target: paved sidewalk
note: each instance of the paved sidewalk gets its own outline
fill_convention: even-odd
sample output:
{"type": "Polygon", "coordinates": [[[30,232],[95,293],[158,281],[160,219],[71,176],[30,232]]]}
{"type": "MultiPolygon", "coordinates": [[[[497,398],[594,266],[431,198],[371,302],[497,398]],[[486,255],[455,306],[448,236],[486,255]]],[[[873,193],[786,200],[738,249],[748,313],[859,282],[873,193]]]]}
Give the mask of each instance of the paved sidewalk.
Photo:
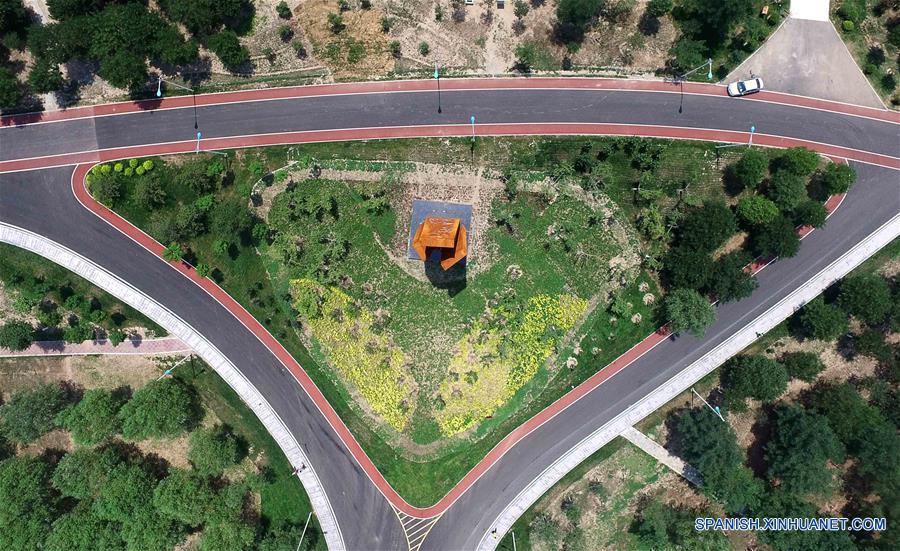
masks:
{"type": "Polygon", "coordinates": [[[699,475],[693,467],[674,455],[670,453],[661,445],[633,427],[628,427],[620,435],[655,459],[686,479],[690,483],[698,487],[702,485],[699,475]]]}
{"type": "Polygon", "coordinates": [[[144,339],[138,338],[128,339],[114,347],[108,340],[87,341],[75,344],[62,341],[38,341],[22,351],[15,351],[0,347],[0,357],[49,356],[92,355],[155,355],[187,353],[192,349],[175,336],[155,339],[144,339]]]}
{"type": "Polygon", "coordinates": [[[830,20],[803,19],[792,15],[772,34],[762,46],[728,75],[724,81],[731,82],[756,76],[763,78],[766,90],[783,92],[877,108],[885,108],[883,103],[853,58],[830,20]]]}

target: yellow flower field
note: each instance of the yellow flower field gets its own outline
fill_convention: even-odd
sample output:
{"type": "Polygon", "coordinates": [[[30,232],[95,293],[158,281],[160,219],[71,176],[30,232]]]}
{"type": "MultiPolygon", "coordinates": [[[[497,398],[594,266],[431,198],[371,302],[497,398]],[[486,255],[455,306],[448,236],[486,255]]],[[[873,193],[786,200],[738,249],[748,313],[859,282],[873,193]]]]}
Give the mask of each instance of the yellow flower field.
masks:
{"type": "Polygon", "coordinates": [[[355,386],[374,412],[385,419],[390,426],[399,432],[406,428],[411,411],[407,404],[413,391],[412,379],[404,370],[404,355],[398,347],[392,345],[387,336],[376,333],[373,329],[374,319],[371,312],[354,304],[352,298],[338,289],[325,287],[309,279],[299,279],[290,281],[296,307],[310,327],[323,352],[338,371],[355,386]]]}
{"type": "Polygon", "coordinates": [[[440,394],[446,404],[435,414],[442,433],[449,436],[470,428],[483,418],[492,414],[534,376],[550,356],[561,339],[577,322],[587,309],[587,301],[571,295],[553,296],[542,294],[531,298],[523,312],[514,312],[501,305],[491,309],[474,323],[469,332],[458,344],[458,349],[451,361],[449,378],[441,385],[440,394]]]}

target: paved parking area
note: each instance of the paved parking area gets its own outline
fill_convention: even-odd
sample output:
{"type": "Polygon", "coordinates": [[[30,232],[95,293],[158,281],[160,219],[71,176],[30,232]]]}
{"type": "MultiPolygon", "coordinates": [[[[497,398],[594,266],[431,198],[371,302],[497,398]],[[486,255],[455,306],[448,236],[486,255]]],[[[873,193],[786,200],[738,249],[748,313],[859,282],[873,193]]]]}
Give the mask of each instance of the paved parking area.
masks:
{"type": "Polygon", "coordinates": [[[790,5],[790,17],[797,19],[803,19],[819,21],[829,21],[829,0],[791,0],[790,5]]]}
{"type": "Polygon", "coordinates": [[[764,45],[726,77],[726,82],[747,78],[752,74],[763,78],[766,89],[878,108],[885,107],[858,66],[827,16],[827,3],[820,0],[804,0],[804,7],[800,10],[798,0],[794,0],[791,6],[792,14],[769,38],[764,45]],[[816,20],[812,17],[818,12],[805,4],[825,4],[825,20],[816,20]],[[796,4],[800,13],[811,18],[803,19],[793,16],[796,4]]]}

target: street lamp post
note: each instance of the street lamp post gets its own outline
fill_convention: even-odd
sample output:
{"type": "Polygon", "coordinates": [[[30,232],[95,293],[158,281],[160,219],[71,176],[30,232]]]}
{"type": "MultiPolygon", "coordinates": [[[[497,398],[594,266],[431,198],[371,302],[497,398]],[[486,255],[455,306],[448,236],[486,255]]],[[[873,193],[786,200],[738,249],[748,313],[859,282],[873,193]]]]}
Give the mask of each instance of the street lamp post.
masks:
{"type": "Polygon", "coordinates": [[[725,423],[725,420],[721,413],[719,406],[714,407],[709,404],[703,397],[696,392],[693,387],[691,389],[692,393],[702,400],[704,404],[711,410],[725,423]]]}
{"type": "Polygon", "coordinates": [[[192,358],[191,353],[187,356],[179,361],[171,367],[165,370],[161,376],[156,380],[158,381],[164,378],[168,377],[172,375],[175,368],[192,358]]]}
{"type": "Polygon", "coordinates": [[[680,86],[680,97],[679,114],[683,112],[683,101],[684,97],[683,90],[683,84],[686,79],[686,77],[698,71],[704,67],[708,67],[707,80],[712,80],[712,61],[709,57],[706,62],[699,66],[687,72],[680,75],[676,75],[675,80],[680,86]]]}
{"type": "Polygon", "coordinates": [[[304,528],[302,532],[301,537],[298,543],[297,550],[295,551],[299,551],[303,541],[305,534],[306,531],[311,518],[312,512],[309,512],[304,528]]]}
{"type": "Polygon", "coordinates": [[[156,97],[162,97],[162,92],[161,85],[164,80],[168,84],[191,92],[193,104],[194,117],[195,121],[194,125],[195,131],[198,127],[198,118],[196,102],[196,91],[192,88],[175,83],[175,82],[164,79],[161,75],[158,75],[158,85],[156,93],[156,97]]]}
{"type": "Polygon", "coordinates": [[[438,114],[442,113],[441,100],[440,78],[439,67],[437,62],[435,62],[434,77],[436,81],[437,86],[438,108],[438,114]]]}

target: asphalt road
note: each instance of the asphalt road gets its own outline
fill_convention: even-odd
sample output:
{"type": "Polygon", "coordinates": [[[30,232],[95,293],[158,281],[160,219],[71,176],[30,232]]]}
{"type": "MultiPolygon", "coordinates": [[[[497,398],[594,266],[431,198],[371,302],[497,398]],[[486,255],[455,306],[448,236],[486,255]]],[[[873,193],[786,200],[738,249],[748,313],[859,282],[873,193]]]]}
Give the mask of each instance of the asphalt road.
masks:
{"type": "MultiPolygon", "coordinates": [[[[306,451],[330,499],[348,548],[371,550],[406,549],[406,541],[394,513],[301,388],[275,357],[245,328],[218,303],[175,270],[84,209],[70,193],[70,167],[0,175],[0,219],[48,237],[84,255],[157,300],[202,333],[230,359],[266,397],[306,451]]],[[[745,130],[752,122],[760,132],[818,141],[900,157],[900,135],[895,124],[793,107],[704,96],[685,96],[683,114],[678,114],[679,95],[641,92],[537,90],[457,92],[443,94],[443,115],[438,117],[433,93],[374,94],[257,102],[198,108],[201,131],[208,137],[319,129],[467,122],[471,112],[482,122],[617,122],[745,130]]],[[[858,164],[859,181],[826,226],[806,238],[797,257],[772,264],[759,275],[760,289],[749,299],[720,307],[718,321],[703,340],[686,337],[668,340],[518,443],[445,513],[424,543],[423,549],[473,549],[502,508],[530,481],[569,448],[737,330],[900,211],[900,179],[897,172],[858,164]]],[[[0,160],[196,138],[192,108],[0,129],[0,160]]]]}
{"type": "MultiPolygon", "coordinates": [[[[326,96],[197,107],[197,121],[204,138],[212,138],[293,131],[443,124],[468,124],[470,115],[476,115],[476,124],[546,122],[644,124],[745,131],[755,124],[757,132],[822,142],[896,156],[899,148],[896,125],[887,122],[792,106],[733,99],[722,96],[684,95],[680,114],[681,96],[677,93],[596,90],[533,90],[446,91],[442,93],[442,115],[436,112],[436,94],[429,92],[400,92],[359,95],[326,96]]],[[[0,129],[0,161],[135,145],[196,140],[194,109],[188,108],[143,112],[0,129]]]]}

